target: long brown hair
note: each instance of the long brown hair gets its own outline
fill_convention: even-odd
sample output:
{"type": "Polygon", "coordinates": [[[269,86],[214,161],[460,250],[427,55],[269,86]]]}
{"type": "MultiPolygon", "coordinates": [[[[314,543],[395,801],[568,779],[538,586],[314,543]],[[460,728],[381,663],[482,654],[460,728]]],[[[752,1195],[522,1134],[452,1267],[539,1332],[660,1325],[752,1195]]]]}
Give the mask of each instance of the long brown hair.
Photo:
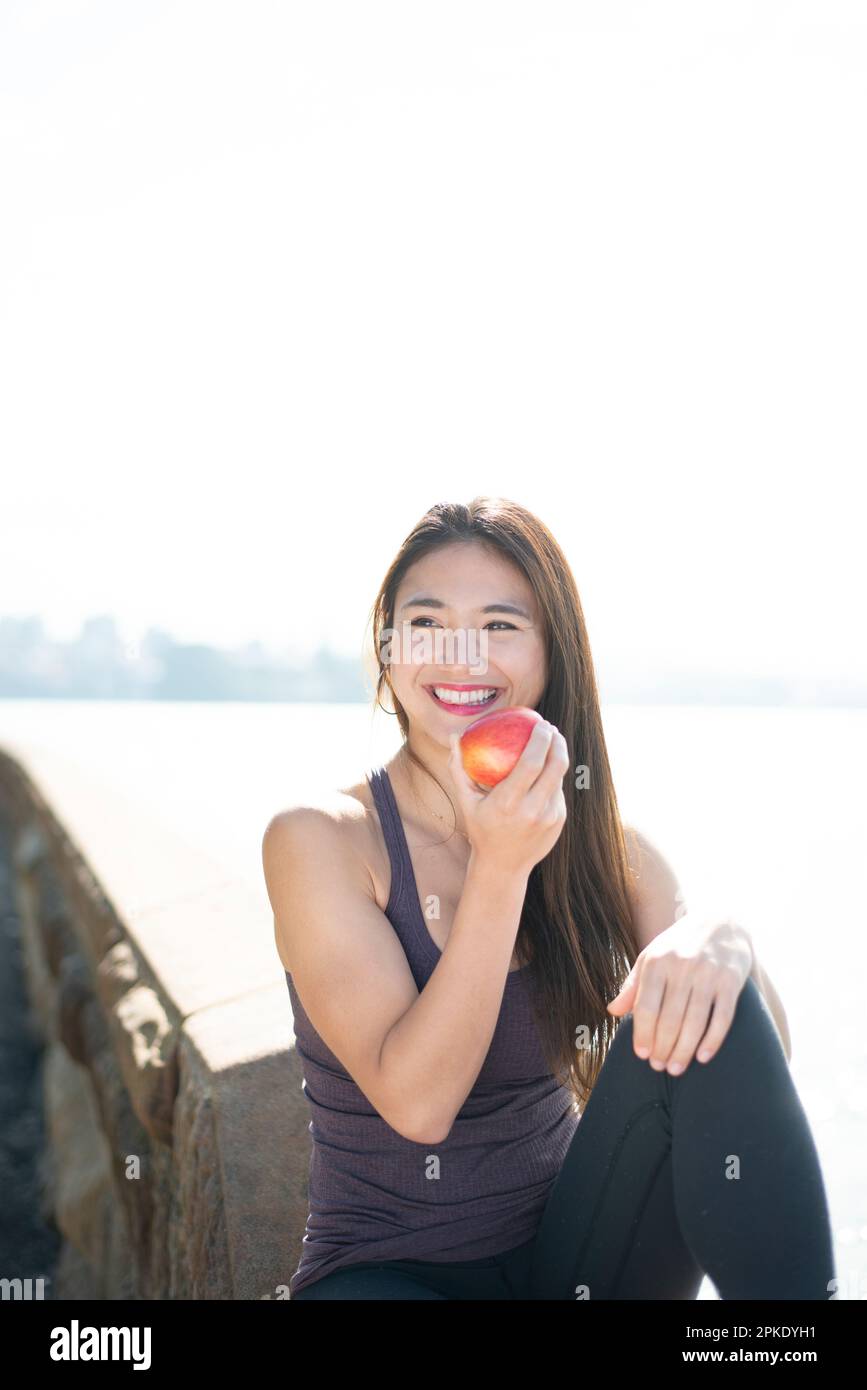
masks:
{"type": "Polygon", "coordinates": [[[631,871],[604,738],[596,679],[579,595],[569,564],[550,531],[536,516],[512,500],[496,497],[475,497],[468,505],[445,503],[434,505],[411,530],[389,567],[370,612],[377,705],[386,688],[404,739],[404,754],[422,766],[408,747],[409,720],[388,682],[388,669],[381,656],[385,632],[393,631],[395,594],[408,567],[437,547],[458,541],[479,541],[501,553],[524,573],[542,611],[547,659],[547,682],[536,710],[562,733],[568,744],[571,768],[587,766],[587,785],[579,788],[570,772],[563,781],[568,816],[555,846],[530,873],[516,943],[527,958],[540,1034],[552,1073],[571,1089],[576,1104],[584,1108],[620,1021],[608,1013],[605,1005],[618,993],[638,953],[626,886],[631,871]]]}

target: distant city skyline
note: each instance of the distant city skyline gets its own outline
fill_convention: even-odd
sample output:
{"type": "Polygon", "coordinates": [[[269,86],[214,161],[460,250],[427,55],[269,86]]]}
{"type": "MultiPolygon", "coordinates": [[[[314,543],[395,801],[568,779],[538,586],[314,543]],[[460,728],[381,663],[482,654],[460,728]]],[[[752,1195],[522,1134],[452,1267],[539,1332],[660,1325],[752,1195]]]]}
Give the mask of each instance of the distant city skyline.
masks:
{"type": "MultiPolygon", "coordinates": [[[[373,699],[373,679],[361,649],[355,655],[334,651],[324,644],[300,658],[289,649],[276,650],[255,639],[233,647],[180,641],[169,632],[152,624],[140,638],[130,643],[113,614],[90,615],[72,640],[52,638],[38,614],[22,619],[0,615],[0,698],[45,698],[353,702],[373,699]]],[[[654,666],[637,659],[634,664],[595,665],[601,699],[621,703],[817,704],[860,707],[867,705],[867,685],[829,673],[817,680],[783,672],[705,670],[687,665],[654,666]]]]}

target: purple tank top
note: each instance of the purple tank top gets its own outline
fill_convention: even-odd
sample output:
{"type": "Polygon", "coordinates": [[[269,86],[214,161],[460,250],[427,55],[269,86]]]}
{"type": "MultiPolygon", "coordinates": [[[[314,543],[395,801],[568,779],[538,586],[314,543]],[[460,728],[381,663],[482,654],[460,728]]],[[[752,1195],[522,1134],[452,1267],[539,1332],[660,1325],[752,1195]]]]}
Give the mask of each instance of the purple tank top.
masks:
{"type": "MultiPolygon", "coordinates": [[[[405,1138],[387,1124],[311,1025],[287,971],[297,1052],[303,1064],[303,1091],[310,1105],[312,1146],[308,1182],[309,1211],[299,1264],[290,1281],[290,1295],[351,1262],[414,1259],[439,1262],[472,1260],[502,1253],[532,1238],[580,1117],[569,1091],[555,1080],[546,1062],[532,1010],[528,967],[508,972],[499,1016],[486,1059],[447,1137],[439,1143],[416,1143],[405,1138]]],[[[441,957],[423,915],[405,833],[386,767],[366,776],[377,808],[391,864],[391,890],[385,913],[403,947],[417,987],[421,992],[441,957]]]]}

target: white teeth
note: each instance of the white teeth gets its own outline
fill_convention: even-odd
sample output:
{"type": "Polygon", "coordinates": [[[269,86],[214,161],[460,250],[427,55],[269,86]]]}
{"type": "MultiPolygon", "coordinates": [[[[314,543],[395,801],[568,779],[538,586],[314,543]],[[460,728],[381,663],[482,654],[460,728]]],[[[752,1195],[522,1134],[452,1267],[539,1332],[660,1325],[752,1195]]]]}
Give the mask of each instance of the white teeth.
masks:
{"type": "Polygon", "coordinates": [[[484,702],[497,693],[496,687],[478,691],[458,691],[434,686],[434,692],[439,699],[446,703],[459,704],[476,704],[484,702]]]}

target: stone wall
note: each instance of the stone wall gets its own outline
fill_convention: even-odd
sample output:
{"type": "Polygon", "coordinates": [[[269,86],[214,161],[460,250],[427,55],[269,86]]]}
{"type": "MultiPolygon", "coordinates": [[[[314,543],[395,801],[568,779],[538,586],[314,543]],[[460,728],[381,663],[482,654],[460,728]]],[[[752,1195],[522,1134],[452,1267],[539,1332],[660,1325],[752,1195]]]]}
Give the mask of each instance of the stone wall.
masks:
{"type": "Polygon", "coordinates": [[[297,1266],[306,1217],[310,1141],[300,1062],[294,1050],[289,996],[273,940],[273,925],[248,886],[112,789],[47,750],[7,745],[0,749],[0,811],[9,839],[30,1009],[44,1047],[43,1087],[47,1140],[45,1198],[63,1239],[52,1296],[61,1299],[252,1299],[288,1297],[288,1281],[297,1266]]]}

